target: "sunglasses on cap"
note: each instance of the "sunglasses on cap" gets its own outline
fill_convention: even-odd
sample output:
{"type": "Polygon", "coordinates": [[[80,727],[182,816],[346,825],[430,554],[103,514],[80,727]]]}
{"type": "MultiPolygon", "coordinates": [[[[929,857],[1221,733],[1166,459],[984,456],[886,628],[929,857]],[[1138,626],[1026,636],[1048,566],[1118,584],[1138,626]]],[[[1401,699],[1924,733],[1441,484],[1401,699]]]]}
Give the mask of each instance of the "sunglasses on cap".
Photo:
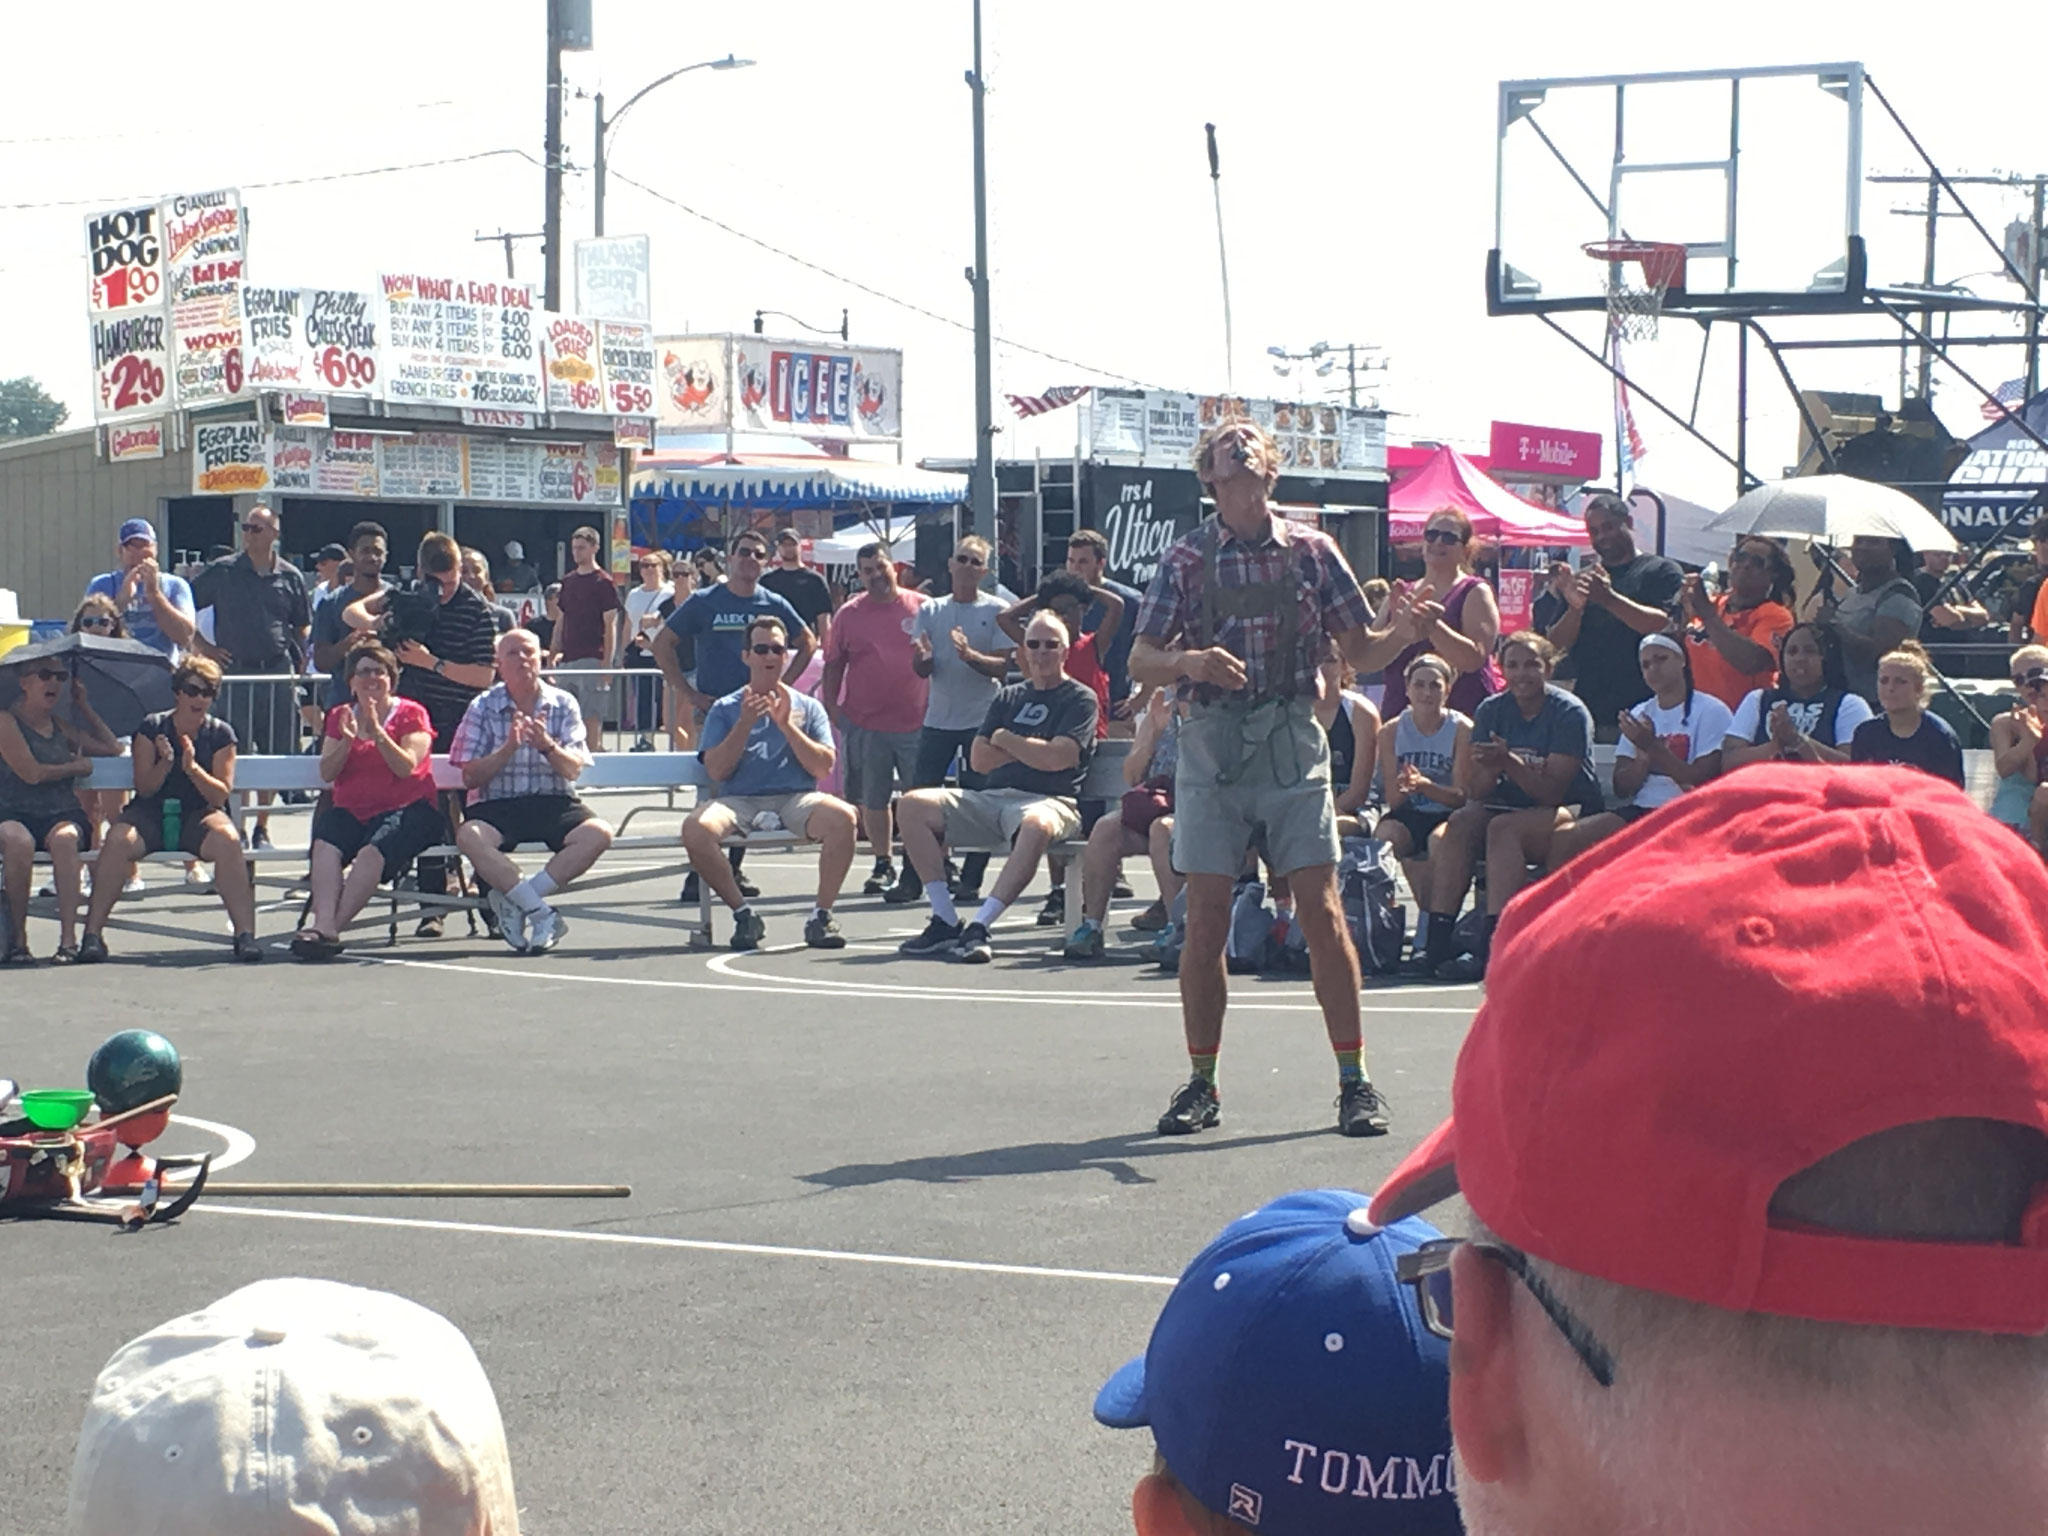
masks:
{"type": "Polygon", "coordinates": [[[178,692],[186,697],[193,698],[213,698],[218,696],[218,688],[207,684],[189,682],[179,687],[178,692]]]}
{"type": "Polygon", "coordinates": [[[1454,1338],[1453,1291],[1450,1272],[1451,1256],[1463,1245],[1499,1264],[1522,1283],[1596,1381],[1603,1387],[1612,1387],[1616,1364],[1612,1353],[1596,1339],[1585,1322],[1572,1312],[1533,1268],[1526,1254],[1505,1244],[1473,1242],[1458,1237],[1433,1240],[1396,1258],[1396,1279],[1414,1288],[1422,1320],[1429,1333],[1446,1340],[1454,1338]]]}
{"type": "Polygon", "coordinates": [[[788,647],[780,644],[764,643],[756,643],[750,647],[752,654],[759,656],[781,656],[787,654],[788,647]]]}
{"type": "Polygon", "coordinates": [[[1465,536],[1454,530],[1430,528],[1425,530],[1424,535],[1425,542],[1436,544],[1455,545],[1466,543],[1465,536]]]}
{"type": "Polygon", "coordinates": [[[2013,685],[2019,689],[2029,691],[2038,688],[2048,687],[2048,667],[2036,667],[2023,674],[2012,678],[2013,685]]]}
{"type": "Polygon", "coordinates": [[[1042,650],[1057,650],[1066,648],[1066,642],[1052,639],[1025,639],[1024,644],[1027,649],[1035,651],[1042,650]]]}

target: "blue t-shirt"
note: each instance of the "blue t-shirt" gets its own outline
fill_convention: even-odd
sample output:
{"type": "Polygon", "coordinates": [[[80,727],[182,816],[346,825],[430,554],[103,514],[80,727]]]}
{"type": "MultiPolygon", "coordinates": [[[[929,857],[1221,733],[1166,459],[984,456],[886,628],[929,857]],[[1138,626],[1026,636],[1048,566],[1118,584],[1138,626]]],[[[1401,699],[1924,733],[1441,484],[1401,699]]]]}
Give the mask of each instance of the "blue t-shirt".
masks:
{"type": "MultiPolygon", "coordinates": [[[[1118,628],[1107,653],[1099,659],[1109,678],[1112,705],[1127,699],[1130,693],[1128,662],[1136,632],[1136,619],[1144,594],[1137,589],[1115,580],[1105,579],[1103,585],[1116,593],[1122,600],[1124,605],[1118,628]]],[[[1099,599],[1092,603],[1082,618],[1083,633],[1093,633],[1100,627],[1106,615],[1104,606],[1099,599]]]]}
{"type": "MultiPolygon", "coordinates": [[[[1602,809],[1603,797],[1592,763],[1593,723],[1588,707],[1570,692],[1547,684],[1544,699],[1535,719],[1525,718],[1513,694],[1506,691],[1488,696],[1474,709],[1471,739],[1475,745],[1499,740],[1513,756],[1538,767],[1551,755],[1575,756],[1581,764],[1562,802],[1589,815],[1602,809]]],[[[1503,774],[1486,803],[1514,808],[1533,808],[1533,798],[1519,784],[1503,774]]]]}
{"type": "Polygon", "coordinates": [[[1912,766],[1966,789],[1964,761],[1959,739],[1947,721],[1930,712],[1924,713],[1917,731],[1912,737],[1900,738],[1893,730],[1888,717],[1881,713],[1856,727],[1850,749],[1851,761],[1912,766]]]}
{"type": "MultiPolygon", "coordinates": [[[[161,630],[155,609],[139,582],[130,603],[122,616],[127,635],[169,655],[175,654],[176,648],[161,630]]],[[[159,577],[160,588],[172,605],[190,619],[197,614],[190,585],[181,577],[162,572],[159,577]]],[[[116,601],[124,572],[114,571],[95,576],[88,584],[84,595],[100,595],[116,601]]]]}
{"type": "MultiPolygon", "coordinates": [[[[765,716],[754,723],[746,747],[731,778],[719,784],[721,795],[743,796],[796,794],[815,790],[817,781],[797,761],[789,742],[775,722],[765,716]]],[[[699,759],[729,736],[740,719],[743,688],[718,699],[707,713],[700,740],[699,759]]],[[[825,747],[834,744],[830,721],[824,706],[814,697],[791,690],[793,722],[805,736],[825,747]]]]}
{"type": "Polygon", "coordinates": [[[722,582],[697,592],[676,608],[665,625],[677,638],[694,640],[698,691],[717,700],[746,687],[749,677],[745,660],[748,627],[757,617],[776,617],[784,623],[792,648],[808,629],[793,607],[779,595],[758,586],[752,597],[741,597],[722,582]]]}

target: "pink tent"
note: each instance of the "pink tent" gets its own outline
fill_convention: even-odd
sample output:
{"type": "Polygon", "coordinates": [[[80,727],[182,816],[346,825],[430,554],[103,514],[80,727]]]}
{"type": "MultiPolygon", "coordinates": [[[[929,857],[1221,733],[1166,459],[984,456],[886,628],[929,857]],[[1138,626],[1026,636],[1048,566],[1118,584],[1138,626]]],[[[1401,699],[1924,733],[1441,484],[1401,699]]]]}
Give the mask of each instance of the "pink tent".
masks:
{"type": "Polygon", "coordinates": [[[1588,546],[1589,542],[1582,520],[1529,502],[1508,491],[1448,445],[1437,448],[1425,463],[1393,484],[1389,492],[1389,535],[1394,541],[1419,540],[1430,514],[1454,507],[1469,516],[1477,536],[1510,547],[1557,546],[1588,546]]]}

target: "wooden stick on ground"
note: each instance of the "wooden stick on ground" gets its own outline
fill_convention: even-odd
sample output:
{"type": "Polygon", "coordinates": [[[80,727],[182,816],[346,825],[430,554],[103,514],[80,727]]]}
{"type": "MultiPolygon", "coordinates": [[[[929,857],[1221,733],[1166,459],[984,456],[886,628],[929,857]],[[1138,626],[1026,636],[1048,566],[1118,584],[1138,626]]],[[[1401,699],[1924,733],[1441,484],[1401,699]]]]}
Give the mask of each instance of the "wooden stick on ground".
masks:
{"type": "Polygon", "coordinates": [[[397,1198],[420,1197],[490,1198],[582,1198],[621,1199],[631,1197],[631,1186],[599,1184],[284,1182],[237,1182],[214,1179],[205,1186],[207,1196],[305,1196],[397,1198]]]}

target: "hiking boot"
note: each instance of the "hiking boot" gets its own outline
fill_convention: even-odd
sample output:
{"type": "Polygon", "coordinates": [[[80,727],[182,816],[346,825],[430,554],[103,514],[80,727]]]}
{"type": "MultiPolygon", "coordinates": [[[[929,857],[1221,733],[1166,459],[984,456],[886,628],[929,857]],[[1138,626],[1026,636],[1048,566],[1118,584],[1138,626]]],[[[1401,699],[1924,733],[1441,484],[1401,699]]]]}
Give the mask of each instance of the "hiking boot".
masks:
{"type": "Polygon", "coordinates": [[[896,879],[895,867],[889,859],[877,859],[869,876],[862,886],[862,893],[866,895],[881,895],[888,891],[896,879]]]}
{"type": "Polygon", "coordinates": [[[1056,926],[1065,923],[1066,914],[1064,885],[1051,889],[1045,902],[1035,918],[1037,926],[1056,926]]]}
{"type": "Polygon", "coordinates": [[[1340,1093],[1336,1102],[1338,1130],[1347,1137],[1383,1136],[1390,1129],[1386,1105],[1369,1079],[1346,1079],[1340,1085],[1340,1093]]]}
{"type": "Polygon", "coordinates": [[[1085,918],[1064,945],[1063,954],[1068,959],[1081,960],[1100,959],[1105,953],[1105,936],[1102,926],[1094,920],[1085,918]]]}
{"type": "Polygon", "coordinates": [[[961,930],[956,949],[956,958],[963,962],[973,964],[986,964],[992,962],[993,954],[988,928],[979,922],[968,922],[961,930]]]}
{"type": "Polygon", "coordinates": [[[1167,1136],[1188,1134],[1220,1124],[1220,1099],[1214,1083],[1200,1076],[1193,1076],[1175,1094],[1167,1110],[1158,1121],[1156,1133],[1167,1136]]]}
{"type": "Polygon", "coordinates": [[[830,911],[815,911],[805,924],[804,939],[807,946],[816,949],[838,950],[845,947],[846,940],[830,911]]]}
{"type": "Polygon", "coordinates": [[[961,936],[962,928],[959,923],[948,923],[934,915],[922,933],[901,943],[898,947],[898,953],[907,956],[927,956],[949,953],[955,948],[961,936]]]}
{"type": "Polygon", "coordinates": [[[1159,932],[1169,928],[1170,918],[1164,902],[1155,901],[1132,919],[1130,925],[1134,930],[1142,932],[1159,932]]]}
{"type": "Polygon", "coordinates": [[[751,951],[758,948],[766,935],[765,922],[749,908],[736,914],[734,931],[729,947],[736,951],[751,951]]]}

